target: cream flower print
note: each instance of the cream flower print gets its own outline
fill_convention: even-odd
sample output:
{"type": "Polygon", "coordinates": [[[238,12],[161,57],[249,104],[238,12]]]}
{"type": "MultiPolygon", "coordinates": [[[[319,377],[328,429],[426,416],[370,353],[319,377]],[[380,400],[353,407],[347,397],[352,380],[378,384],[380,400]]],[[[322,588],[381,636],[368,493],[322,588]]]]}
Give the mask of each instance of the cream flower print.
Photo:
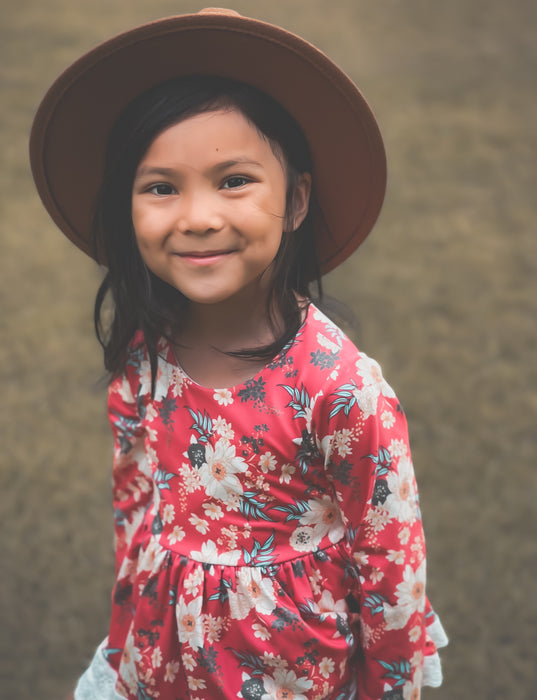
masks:
{"type": "Polygon", "coordinates": [[[266,474],[270,471],[274,471],[276,468],[276,457],[269,452],[266,452],[264,455],[260,456],[259,463],[260,468],[263,473],[266,474]]]}
{"type": "Polygon", "coordinates": [[[212,421],[214,432],[229,441],[233,440],[234,436],[234,431],[230,423],[220,416],[212,421]]]}
{"type": "Polygon", "coordinates": [[[340,511],[338,506],[327,494],[321,499],[312,499],[308,500],[308,504],[309,510],[304,513],[300,518],[300,524],[313,527],[313,540],[317,546],[326,535],[332,543],[338,542],[344,536],[344,527],[340,511]]]}
{"type": "Polygon", "coordinates": [[[203,646],[203,615],[201,614],[202,604],[202,597],[195,598],[187,604],[181,595],[176,606],[177,630],[179,641],[183,644],[187,644],[193,649],[197,649],[203,646]]]}
{"type": "Polygon", "coordinates": [[[215,401],[217,401],[220,406],[227,406],[233,403],[233,398],[232,394],[230,390],[226,388],[222,389],[218,389],[214,391],[213,397],[215,401]]]}
{"type": "Polygon", "coordinates": [[[334,661],[328,657],[323,657],[319,665],[319,671],[324,678],[328,679],[330,675],[334,672],[335,666],[334,661]]]}
{"type": "Polygon", "coordinates": [[[396,595],[397,601],[396,605],[392,606],[387,603],[384,604],[384,613],[387,630],[402,629],[406,626],[412,614],[416,612],[423,612],[425,605],[425,562],[423,562],[414,573],[411,565],[407,565],[403,573],[403,581],[396,586],[396,595]]]}
{"type": "Polygon", "coordinates": [[[395,518],[403,523],[407,523],[412,522],[418,518],[418,513],[415,488],[414,487],[414,472],[411,460],[407,457],[403,457],[399,459],[398,469],[389,472],[386,478],[387,484],[390,491],[383,506],[389,511],[391,517],[395,518]]]}
{"type": "Polygon", "coordinates": [[[352,449],[350,445],[351,439],[351,430],[344,428],[339,431],[335,431],[333,437],[333,444],[337,451],[339,456],[343,458],[352,452],[352,449]]]}
{"type": "Polygon", "coordinates": [[[294,465],[287,463],[282,466],[279,480],[281,484],[282,483],[289,484],[291,480],[293,474],[295,473],[296,469],[294,465]]]}
{"type": "Polygon", "coordinates": [[[266,642],[271,637],[271,633],[266,626],[255,622],[252,626],[254,632],[254,636],[266,642]]]}
{"type": "Polygon", "coordinates": [[[384,411],[381,415],[381,420],[384,428],[388,429],[392,428],[395,423],[395,419],[394,414],[390,411],[384,411]]]}
{"type": "Polygon", "coordinates": [[[290,538],[290,543],[293,548],[294,549],[299,552],[309,552],[315,549],[314,538],[314,531],[312,527],[302,526],[294,530],[290,538]]]}
{"type": "Polygon", "coordinates": [[[167,662],[165,669],[166,669],[164,678],[165,682],[173,683],[175,680],[179,671],[180,665],[178,661],[167,662]]]}
{"type": "Polygon", "coordinates": [[[232,619],[240,620],[245,619],[251,610],[255,609],[258,614],[265,615],[270,615],[276,606],[276,601],[273,583],[271,579],[263,576],[260,567],[242,567],[237,576],[237,586],[236,591],[230,590],[228,592],[230,610],[232,619]]]}
{"type": "Polygon", "coordinates": [[[207,520],[200,518],[198,515],[194,514],[189,518],[189,522],[194,526],[196,530],[202,534],[206,534],[209,528],[209,524],[207,520]]]}
{"type": "Polygon", "coordinates": [[[169,523],[173,522],[175,515],[175,509],[173,504],[166,504],[163,509],[162,515],[162,519],[163,523],[169,524],[169,523]]]}
{"type": "Polygon", "coordinates": [[[162,663],[162,653],[160,647],[155,647],[151,659],[153,668],[159,668],[162,663]]]}
{"type": "Polygon", "coordinates": [[[223,517],[224,514],[221,506],[213,502],[207,502],[203,504],[203,508],[206,516],[212,520],[217,520],[223,517]]]}
{"type": "Polygon", "coordinates": [[[233,566],[237,565],[241,555],[241,550],[234,550],[223,552],[218,552],[216,543],[212,540],[208,540],[203,543],[200,551],[192,551],[190,556],[193,560],[209,564],[228,565],[233,566]]]}
{"type": "Polygon", "coordinates": [[[273,677],[266,675],[263,676],[263,684],[266,692],[261,696],[261,700],[281,700],[285,698],[285,700],[307,700],[307,696],[303,694],[312,688],[313,681],[303,678],[298,678],[293,670],[275,669],[273,677]]]}
{"type": "Polygon", "coordinates": [[[205,449],[205,463],[199,468],[199,476],[208,496],[225,501],[230,494],[242,494],[243,490],[241,483],[235,474],[247,471],[248,466],[242,458],[236,455],[236,448],[222,439],[217,441],[215,447],[207,445],[205,449]]]}
{"type": "Polygon", "coordinates": [[[171,545],[176,544],[182,540],[185,536],[185,532],[183,528],[178,525],[174,525],[172,532],[168,535],[168,539],[171,545]]]}

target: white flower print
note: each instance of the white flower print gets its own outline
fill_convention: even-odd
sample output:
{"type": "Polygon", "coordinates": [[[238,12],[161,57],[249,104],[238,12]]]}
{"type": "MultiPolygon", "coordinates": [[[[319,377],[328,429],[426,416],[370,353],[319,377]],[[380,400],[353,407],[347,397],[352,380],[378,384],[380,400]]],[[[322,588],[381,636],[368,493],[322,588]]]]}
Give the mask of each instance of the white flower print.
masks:
{"type": "Polygon", "coordinates": [[[384,429],[388,429],[392,428],[395,423],[395,418],[392,412],[390,411],[384,411],[381,415],[381,419],[384,429]]]}
{"type": "Polygon", "coordinates": [[[188,644],[191,648],[195,650],[203,646],[203,616],[201,613],[203,599],[200,597],[195,598],[187,604],[181,595],[176,606],[177,629],[179,641],[183,644],[188,644]]]}
{"type": "Polygon", "coordinates": [[[197,664],[193,656],[189,653],[185,653],[182,657],[183,664],[186,670],[189,671],[193,671],[197,664]]]}
{"type": "Polygon", "coordinates": [[[348,615],[348,607],[346,601],[342,599],[335,601],[332,594],[328,589],[324,589],[319,602],[314,606],[317,613],[335,619],[340,614],[348,615]]]}
{"type": "Polygon", "coordinates": [[[175,525],[172,531],[168,536],[168,540],[172,545],[176,544],[182,540],[185,536],[185,532],[181,526],[175,525]]]}
{"type": "Polygon", "coordinates": [[[195,514],[194,514],[189,518],[189,522],[194,526],[196,530],[202,534],[206,534],[208,532],[209,526],[208,522],[195,514]]]}
{"type": "Polygon", "coordinates": [[[408,452],[408,445],[404,439],[393,439],[390,443],[388,450],[392,457],[399,457],[406,456],[408,452]]]}
{"type": "Polygon", "coordinates": [[[155,648],[151,657],[152,664],[153,668],[157,668],[161,666],[162,660],[162,653],[160,647],[155,647],[155,648]]]}
{"type": "Polygon", "coordinates": [[[206,461],[199,469],[199,476],[208,496],[225,501],[230,494],[242,494],[243,490],[240,481],[235,474],[247,471],[248,466],[241,456],[236,456],[236,447],[221,439],[217,441],[214,448],[210,445],[206,446],[205,453],[206,461]]]}
{"type": "Polygon", "coordinates": [[[363,415],[364,420],[365,419],[376,414],[379,394],[378,388],[374,385],[367,385],[362,388],[353,390],[353,394],[363,415]]]}
{"type": "Polygon", "coordinates": [[[203,543],[200,551],[192,551],[190,557],[194,560],[200,562],[212,564],[236,566],[240,558],[241,554],[240,550],[235,550],[223,552],[218,552],[216,544],[213,540],[208,540],[203,543]]]}
{"type": "Polygon", "coordinates": [[[406,625],[412,614],[416,612],[423,612],[425,605],[425,562],[423,562],[415,572],[410,565],[406,565],[403,575],[403,581],[397,585],[396,590],[397,604],[392,606],[387,603],[384,604],[384,611],[386,626],[387,630],[403,629],[406,625]]]}
{"type": "Polygon", "coordinates": [[[220,505],[216,504],[213,502],[207,502],[203,504],[203,506],[206,516],[213,520],[217,520],[223,517],[224,513],[220,505]]]}
{"type": "Polygon", "coordinates": [[[263,576],[259,567],[242,567],[237,574],[237,586],[236,591],[230,590],[228,592],[230,611],[232,619],[240,620],[245,619],[251,610],[255,609],[258,614],[265,615],[270,615],[276,606],[276,601],[273,583],[271,579],[263,576]]]}
{"type": "Polygon", "coordinates": [[[187,680],[188,684],[190,690],[195,690],[202,689],[206,688],[206,683],[204,679],[196,678],[192,676],[187,676],[187,680]]]}
{"type": "Polygon", "coordinates": [[[405,550],[393,550],[389,549],[386,557],[388,561],[391,561],[399,565],[405,564],[405,550]]]}
{"type": "Polygon", "coordinates": [[[318,331],[317,336],[317,341],[320,346],[328,350],[332,353],[338,353],[341,349],[341,345],[337,344],[318,331]]]}
{"type": "Polygon", "coordinates": [[[335,447],[340,457],[344,458],[352,452],[350,444],[351,438],[351,430],[345,428],[339,431],[335,431],[333,437],[335,447]]]}
{"type": "Polygon", "coordinates": [[[270,452],[266,452],[265,454],[260,456],[259,463],[260,468],[263,473],[266,474],[270,471],[274,471],[276,468],[276,459],[270,452]]]}
{"type": "Polygon", "coordinates": [[[313,526],[313,536],[314,542],[317,546],[326,535],[333,544],[342,539],[344,535],[344,527],[340,511],[338,506],[327,494],[321,499],[309,499],[308,504],[309,510],[304,513],[300,518],[300,524],[308,526],[313,526]]]}
{"type": "Polygon", "coordinates": [[[229,441],[233,440],[234,436],[234,432],[230,423],[220,416],[213,420],[213,428],[216,434],[217,434],[229,441]]]}
{"type": "Polygon", "coordinates": [[[270,631],[263,624],[255,623],[251,626],[254,631],[254,636],[262,640],[262,641],[266,641],[270,639],[271,635],[270,631]]]}
{"type": "Polygon", "coordinates": [[[174,661],[172,662],[168,662],[165,667],[166,671],[165,672],[164,681],[167,682],[172,683],[174,682],[179,671],[180,665],[178,661],[174,661]]]}
{"type": "Polygon", "coordinates": [[[416,494],[414,486],[414,473],[411,460],[407,457],[400,457],[398,465],[398,469],[389,472],[386,478],[387,484],[390,491],[383,506],[389,511],[391,517],[395,518],[401,522],[412,522],[417,519],[417,511],[416,494]]]}
{"type": "Polygon", "coordinates": [[[312,527],[304,526],[300,526],[294,530],[290,538],[290,543],[293,548],[294,549],[299,552],[309,552],[315,549],[314,538],[314,531],[312,527]]]}
{"type": "Polygon", "coordinates": [[[398,533],[398,537],[402,545],[406,545],[408,542],[410,538],[410,530],[407,526],[398,533]]]}
{"type": "Polygon", "coordinates": [[[275,669],[273,677],[267,675],[263,675],[263,682],[266,692],[261,696],[261,700],[280,700],[283,698],[290,700],[307,700],[307,696],[303,694],[312,688],[313,681],[305,678],[298,678],[293,670],[275,669]]]}
{"type": "Polygon", "coordinates": [[[385,508],[381,506],[375,506],[370,508],[366,515],[365,520],[373,529],[375,532],[379,532],[383,530],[386,526],[390,520],[390,515],[389,511],[385,508]]]}
{"type": "Polygon", "coordinates": [[[355,561],[358,566],[362,566],[367,564],[369,559],[369,555],[366,553],[361,551],[359,552],[354,552],[353,557],[355,561]]]}
{"type": "Polygon", "coordinates": [[[356,363],[356,368],[358,373],[362,378],[364,386],[375,386],[378,393],[389,398],[395,398],[395,394],[393,390],[384,379],[380,365],[374,360],[363,353],[360,358],[356,363]]]}
{"type": "Polygon", "coordinates": [[[380,569],[378,567],[374,567],[371,569],[370,576],[370,580],[375,584],[380,582],[384,577],[384,572],[380,569]]]}
{"type": "Polygon", "coordinates": [[[279,478],[280,483],[290,484],[291,479],[296,470],[295,466],[291,464],[284,464],[281,469],[280,480],[279,478]]]}
{"type": "Polygon", "coordinates": [[[334,672],[335,666],[334,660],[324,656],[319,665],[319,671],[324,678],[328,679],[330,675],[334,672]]]}
{"type": "Polygon", "coordinates": [[[197,595],[198,591],[202,584],[204,579],[203,570],[200,566],[187,576],[184,582],[184,589],[189,595],[193,597],[197,595]]]}
{"type": "Polygon", "coordinates": [[[233,399],[232,394],[230,390],[226,388],[222,389],[216,389],[213,395],[214,400],[218,402],[219,405],[223,406],[227,406],[233,403],[233,399]]]}
{"type": "Polygon", "coordinates": [[[163,523],[169,524],[174,520],[175,514],[175,509],[173,504],[166,504],[163,509],[162,515],[162,519],[163,523]]]}
{"type": "Polygon", "coordinates": [[[403,581],[397,585],[396,590],[398,605],[407,607],[411,614],[417,611],[423,612],[425,605],[425,589],[426,567],[424,560],[415,572],[410,565],[406,565],[403,575],[403,581]]]}
{"type": "Polygon", "coordinates": [[[413,643],[417,642],[419,639],[422,633],[422,629],[420,625],[418,625],[409,630],[409,640],[413,643]]]}
{"type": "Polygon", "coordinates": [[[182,485],[186,493],[188,494],[192,493],[201,488],[201,485],[199,477],[198,471],[192,468],[190,464],[184,462],[179,469],[179,473],[182,478],[182,485]]]}

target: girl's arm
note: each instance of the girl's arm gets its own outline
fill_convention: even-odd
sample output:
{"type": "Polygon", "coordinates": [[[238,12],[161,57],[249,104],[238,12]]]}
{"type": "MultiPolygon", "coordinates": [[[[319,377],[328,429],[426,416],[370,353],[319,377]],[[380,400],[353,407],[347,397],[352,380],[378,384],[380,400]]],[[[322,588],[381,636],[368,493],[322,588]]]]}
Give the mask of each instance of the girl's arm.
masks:
{"type": "Polygon", "coordinates": [[[127,371],[125,375],[117,378],[111,383],[109,391],[108,411],[114,442],[113,475],[113,493],[116,546],[116,571],[117,575],[124,562],[125,556],[129,549],[136,534],[139,530],[148,506],[152,500],[153,490],[152,476],[146,449],[146,436],[141,414],[141,410],[136,399],[136,388],[137,374],[127,371]]]}
{"type": "Polygon", "coordinates": [[[358,673],[359,700],[418,698],[421,685],[439,685],[441,681],[440,665],[432,635],[440,646],[447,641],[425,595],[425,546],[415,478],[410,453],[406,420],[401,407],[391,388],[383,381],[378,364],[364,356],[356,363],[357,371],[353,378],[336,388],[326,402],[330,435],[325,443],[327,464],[347,527],[349,552],[357,573],[355,593],[361,619],[361,644],[358,673]]]}

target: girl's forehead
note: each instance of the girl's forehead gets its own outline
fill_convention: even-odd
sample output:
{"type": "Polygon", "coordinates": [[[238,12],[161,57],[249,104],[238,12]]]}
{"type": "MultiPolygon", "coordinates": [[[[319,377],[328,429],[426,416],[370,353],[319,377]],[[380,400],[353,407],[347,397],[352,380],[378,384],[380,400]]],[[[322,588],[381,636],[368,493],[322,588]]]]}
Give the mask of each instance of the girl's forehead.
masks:
{"type": "Polygon", "coordinates": [[[166,128],[155,137],[142,159],[141,164],[155,158],[172,158],[177,155],[187,160],[197,158],[204,155],[223,159],[228,156],[238,161],[251,160],[266,162],[276,160],[282,165],[281,161],[271,143],[259,130],[237,107],[223,107],[189,116],[166,128]]]}

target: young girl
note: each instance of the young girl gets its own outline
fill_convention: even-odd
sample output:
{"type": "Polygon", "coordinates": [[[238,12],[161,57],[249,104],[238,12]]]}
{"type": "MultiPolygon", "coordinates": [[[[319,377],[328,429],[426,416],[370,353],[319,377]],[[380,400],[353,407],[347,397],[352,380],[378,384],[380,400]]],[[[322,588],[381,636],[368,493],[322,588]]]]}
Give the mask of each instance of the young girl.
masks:
{"type": "Polygon", "coordinates": [[[385,184],[384,153],[376,122],[358,89],[319,50],[284,30],[219,9],[194,15],[170,18],[135,29],[98,47],[71,66],[50,89],[35,118],[31,144],[32,165],[39,192],[57,224],[77,245],[108,267],[96,300],[95,323],[110,374],[109,415],[115,441],[113,483],[116,547],[116,574],[110,631],[77,686],[75,699],[332,699],[387,700],[419,698],[420,686],[441,684],[437,647],[446,639],[425,595],[424,541],[403,410],[376,363],[363,354],[310,302],[310,284],[345,259],[368,234],[380,210],[385,184]]]}

